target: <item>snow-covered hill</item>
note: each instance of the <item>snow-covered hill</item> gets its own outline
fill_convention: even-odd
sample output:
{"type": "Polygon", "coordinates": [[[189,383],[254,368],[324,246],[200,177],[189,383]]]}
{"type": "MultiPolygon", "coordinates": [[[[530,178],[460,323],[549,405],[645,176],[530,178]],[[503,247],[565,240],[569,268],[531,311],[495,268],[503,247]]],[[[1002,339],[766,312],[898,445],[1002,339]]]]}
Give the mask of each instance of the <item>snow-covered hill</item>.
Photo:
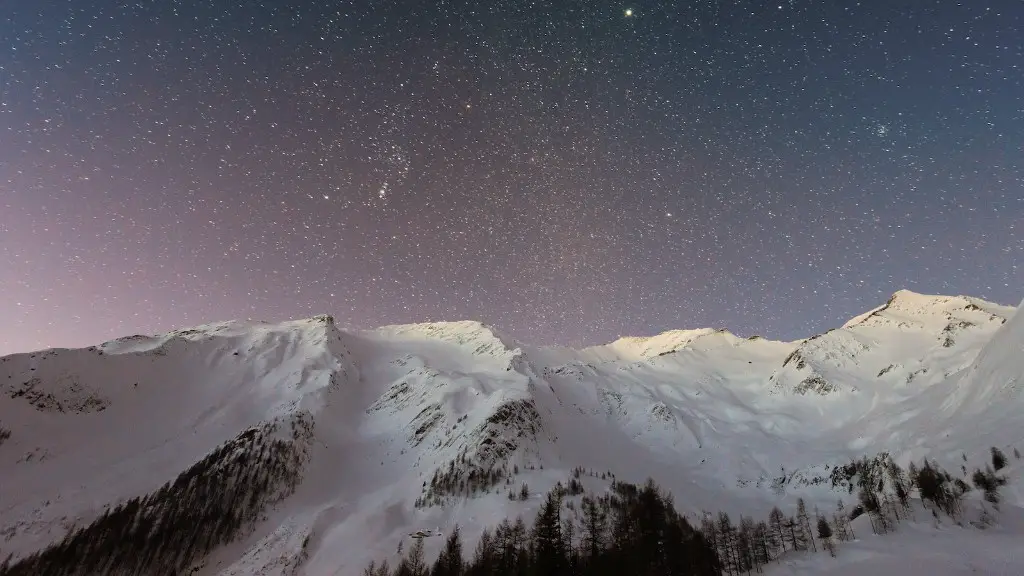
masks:
{"type": "MultiPolygon", "coordinates": [[[[58,349],[0,358],[0,557],[21,558],[63,538],[73,528],[111,520],[103,513],[118,503],[171,513],[155,503],[168,494],[198,506],[208,502],[238,510],[236,519],[178,561],[198,574],[357,574],[368,561],[390,557],[410,532],[460,525],[467,540],[505,518],[536,511],[538,498],[509,499],[525,482],[533,494],[541,494],[578,467],[637,483],[651,476],[673,495],[682,511],[717,510],[763,516],[773,505],[788,506],[798,497],[830,507],[847,493],[828,482],[833,467],[886,450],[901,464],[927,456],[958,470],[965,452],[973,466],[985,460],[989,446],[1024,447],[1021,387],[1024,382],[1024,317],[1013,308],[966,297],[929,296],[900,291],[882,306],[826,333],[795,342],[740,338],[722,329],[682,330],[579,350],[525,346],[478,322],[430,323],[344,333],[329,316],[278,324],[226,322],[155,336],[132,336],[81,350],[58,349]],[[216,499],[195,486],[215,492],[227,486],[231,495],[216,499]]],[[[1015,492],[1006,499],[1009,507],[1024,505],[1015,492]]],[[[428,556],[441,539],[428,537],[428,556]]]]}

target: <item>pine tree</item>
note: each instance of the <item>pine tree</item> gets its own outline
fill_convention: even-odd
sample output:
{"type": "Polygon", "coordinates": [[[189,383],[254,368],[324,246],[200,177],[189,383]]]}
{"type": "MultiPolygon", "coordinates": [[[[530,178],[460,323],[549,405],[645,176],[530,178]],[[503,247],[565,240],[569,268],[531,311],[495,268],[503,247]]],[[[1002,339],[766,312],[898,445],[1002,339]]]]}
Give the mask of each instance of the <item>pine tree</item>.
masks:
{"type": "Polygon", "coordinates": [[[901,506],[898,503],[898,499],[892,494],[886,493],[882,500],[882,507],[885,515],[890,521],[889,523],[890,527],[895,526],[901,520],[900,513],[901,506]]]}
{"type": "Polygon", "coordinates": [[[564,574],[569,575],[576,574],[578,570],[580,553],[575,543],[576,533],[574,515],[567,515],[562,521],[562,533],[566,557],[566,569],[564,574]]]}
{"type": "Polygon", "coordinates": [[[529,564],[528,559],[525,559],[526,551],[530,544],[528,530],[522,517],[518,517],[514,523],[510,523],[506,520],[501,523],[495,533],[494,539],[497,557],[495,561],[495,572],[501,574],[512,574],[521,569],[525,569],[529,564]]]}
{"type": "Polygon", "coordinates": [[[739,569],[748,573],[755,567],[760,565],[755,560],[755,540],[754,533],[755,529],[755,524],[752,518],[741,515],[739,526],[737,533],[737,543],[739,551],[740,563],[739,569]]]}
{"type": "Polygon", "coordinates": [[[790,550],[797,551],[803,550],[800,547],[800,540],[798,537],[796,530],[797,522],[791,517],[784,517],[782,521],[784,547],[786,543],[789,543],[790,550]]]}
{"type": "Polygon", "coordinates": [[[436,561],[431,572],[431,576],[460,576],[464,573],[464,568],[460,530],[456,524],[447,538],[443,549],[436,561]]]}
{"type": "Polygon", "coordinates": [[[813,551],[817,551],[810,520],[806,507],[806,504],[803,498],[798,498],[798,508],[797,519],[800,524],[800,528],[806,536],[806,539],[809,541],[813,551]]]}
{"type": "Polygon", "coordinates": [[[708,543],[716,552],[721,558],[719,543],[719,539],[718,528],[713,515],[707,511],[703,511],[701,519],[701,532],[708,543]]]}
{"type": "Polygon", "coordinates": [[[428,571],[424,555],[424,543],[422,538],[416,538],[408,550],[407,554],[400,563],[397,574],[399,576],[427,576],[428,571]]]}
{"type": "Polygon", "coordinates": [[[727,513],[719,511],[717,527],[717,533],[718,553],[723,569],[730,575],[738,573],[739,569],[735,530],[727,513]]]}
{"type": "Polygon", "coordinates": [[[887,463],[889,476],[893,489],[895,495],[900,506],[904,511],[909,513],[911,511],[910,498],[911,483],[905,472],[890,457],[887,463]]]}
{"type": "Polygon", "coordinates": [[[795,516],[789,516],[786,521],[793,540],[792,544],[795,551],[804,551],[808,550],[808,546],[807,535],[804,529],[803,523],[798,520],[795,516]]]}
{"type": "Polygon", "coordinates": [[[490,530],[485,528],[482,533],[474,552],[472,563],[475,569],[474,573],[479,574],[492,574],[494,571],[496,556],[495,544],[490,530]]]}
{"type": "Polygon", "coordinates": [[[1007,465],[1007,459],[1004,453],[998,448],[993,446],[991,448],[991,452],[992,466],[995,471],[999,471],[1007,465]]]}
{"type": "Polygon", "coordinates": [[[533,537],[535,554],[536,572],[537,576],[558,576],[563,569],[564,551],[561,529],[561,520],[560,516],[561,506],[560,490],[552,490],[548,495],[535,520],[533,537]]]}
{"type": "Polygon", "coordinates": [[[372,561],[363,571],[363,576],[391,576],[391,571],[387,560],[385,560],[379,565],[372,561]]]}
{"type": "Polygon", "coordinates": [[[597,558],[604,547],[607,529],[607,514],[591,496],[584,496],[581,501],[583,517],[582,538],[582,545],[587,558],[597,558]]]}
{"type": "Polygon", "coordinates": [[[854,538],[848,514],[843,503],[842,499],[838,499],[837,503],[837,507],[834,517],[836,529],[836,536],[842,541],[848,541],[854,538]]]}
{"type": "Polygon", "coordinates": [[[760,521],[755,526],[754,532],[755,548],[755,562],[759,567],[768,563],[772,560],[772,552],[774,546],[772,533],[765,521],[760,521]]]}
{"type": "Polygon", "coordinates": [[[870,518],[873,532],[877,534],[881,534],[886,532],[884,518],[881,507],[881,503],[871,486],[862,486],[858,492],[858,498],[862,507],[870,518]]]}
{"type": "Polygon", "coordinates": [[[931,501],[934,505],[938,506],[939,491],[941,484],[941,478],[938,473],[926,459],[920,470],[917,470],[913,477],[914,482],[917,486],[922,501],[931,501]]]}
{"type": "Polygon", "coordinates": [[[638,553],[643,559],[640,565],[644,570],[659,574],[665,572],[669,555],[667,547],[667,535],[671,521],[668,499],[662,495],[659,489],[650,478],[637,495],[634,514],[638,531],[638,553]]]}
{"type": "Polygon", "coordinates": [[[835,557],[835,548],[832,539],[833,534],[828,522],[824,517],[818,516],[817,521],[817,525],[818,537],[821,541],[824,548],[829,552],[832,557],[835,557]]]}
{"type": "Polygon", "coordinates": [[[972,479],[975,486],[979,489],[984,491],[984,499],[995,506],[997,510],[1001,499],[998,489],[1007,483],[1007,479],[1002,476],[998,476],[994,470],[990,467],[986,466],[986,470],[983,472],[979,469],[974,472],[972,479]]]}
{"type": "MultiPolygon", "coordinates": [[[[782,512],[778,507],[774,507],[770,512],[768,521],[769,529],[774,535],[773,539],[781,549],[782,553],[786,551],[786,542],[784,524],[784,516],[782,512]]],[[[778,553],[776,557],[780,556],[778,553]]]]}
{"type": "MultiPolygon", "coordinates": [[[[958,517],[961,511],[961,499],[965,491],[965,483],[955,483],[950,475],[935,464],[926,460],[914,478],[922,501],[930,500],[935,508],[954,518],[958,517]]],[[[937,514],[934,510],[932,514],[937,514]]]]}
{"type": "Polygon", "coordinates": [[[770,513],[768,522],[762,522],[765,526],[764,543],[767,549],[766,555],[769,561],[778,559],[781,555],[781,548],[782,544],[780,534],[772,524],[772,516],[770,513]]]}

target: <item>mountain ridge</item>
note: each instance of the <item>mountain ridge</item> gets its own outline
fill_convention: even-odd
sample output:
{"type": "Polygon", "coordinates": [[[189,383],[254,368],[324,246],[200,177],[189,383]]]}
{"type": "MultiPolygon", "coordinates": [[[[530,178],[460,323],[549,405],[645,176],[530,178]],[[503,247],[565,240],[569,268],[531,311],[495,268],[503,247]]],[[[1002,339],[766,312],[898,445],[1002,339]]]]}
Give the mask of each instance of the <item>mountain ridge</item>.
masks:
{"type": "MultiPolygon", "coordinates": [[[[966,297],[929,296],[900,291],[885,304],[823,334],[791,342],[742,338],[718,329],[679,330],[577,350],[523,345],[478,321],[407,324],[357,331],[340,330],[330,315],[277,323],[228,320],[160,335],[119,338],[93,347],[17,354],[0,359],[0,426],[11,434],[0,445],[0,468],[6,479],[0,493],[0,551],[19,558],[59,539],[73,525],[89,524],[115,503],[146,495],[253,426],[309,413],[311,431],[295,491],[271,506],[251,531],[195,560],[197,574],[274,573],[282,556],[298,574],[356,573],[368,559],[392,555],[395,542],[413,530],[461,523],[468,538],[505,516],[534,511],[535,500],[511,500],[504,494],[528,483],[533,493],[548,488],[576,467],[613,472],[627,481],[659,480],[693,514],[706,507],[755,514],[776,503],[778,489],[830,506],[836,494],[820,482],[834,465],[887,449],[901,462],[927,455],[954,460],[950,434],[968,434],[964,413],[976,418],[990,410],[975,395],[990,399],[1016,393],[1015,355],[1024,339],[1013,308],[966,297]],[[332,550],[342,543],[349,556],[342,560],[332,550]]],[[[998,435],[995,428],[970,433],[975,450],[998,435]]],[[[1012,418],[1010,402],[1002,402],[1001,418],[1012,418]]]]}

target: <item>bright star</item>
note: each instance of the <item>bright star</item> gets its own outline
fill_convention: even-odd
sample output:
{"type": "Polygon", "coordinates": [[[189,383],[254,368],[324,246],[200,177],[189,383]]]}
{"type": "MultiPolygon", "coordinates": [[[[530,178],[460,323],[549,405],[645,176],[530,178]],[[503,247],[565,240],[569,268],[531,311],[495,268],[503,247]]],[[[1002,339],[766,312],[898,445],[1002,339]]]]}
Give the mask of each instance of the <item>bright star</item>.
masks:
{"type": "Polygon", "coordinates": [[[625,17],[629,17],[633,16],[633,10],[631,9],[626,9],[624,13],[625,17]]]}

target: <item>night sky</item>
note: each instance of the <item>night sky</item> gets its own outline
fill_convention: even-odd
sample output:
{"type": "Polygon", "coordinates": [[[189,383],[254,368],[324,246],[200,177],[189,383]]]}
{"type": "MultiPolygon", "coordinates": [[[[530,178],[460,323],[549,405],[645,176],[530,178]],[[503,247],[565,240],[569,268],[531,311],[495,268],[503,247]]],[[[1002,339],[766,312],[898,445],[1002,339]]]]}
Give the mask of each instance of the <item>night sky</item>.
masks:
{"type": "Polygon", "coordinates": [[[896,289],[971,295],[1015,305],[1024,294],[1024,5],[1020,1],[641,1],[631,4],[577,0],[468,2],[433,0],[380,2],[193,0],[3,0],[0,10],[0,352],[94,344],[111,338],[236,318],[279,320],[332,312],[343,327],[477,318],[529,343],[592,344],[674,328],[726,327],[738,334],[790,339],[818,333],[883,302],[896,289]]]}

